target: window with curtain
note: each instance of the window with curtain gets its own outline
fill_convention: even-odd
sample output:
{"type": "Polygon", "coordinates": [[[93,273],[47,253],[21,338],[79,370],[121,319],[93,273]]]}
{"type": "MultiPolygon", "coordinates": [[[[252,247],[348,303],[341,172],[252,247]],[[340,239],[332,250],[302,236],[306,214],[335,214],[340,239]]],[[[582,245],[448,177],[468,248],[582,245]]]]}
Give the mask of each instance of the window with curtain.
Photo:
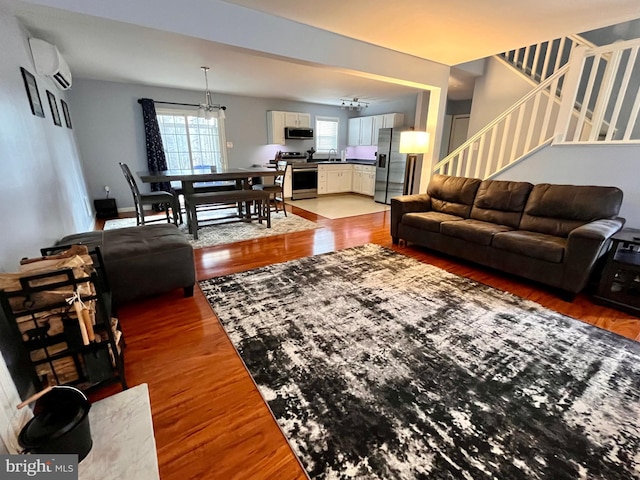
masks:
{"type": "Polygon", "coordinates": [[[314,134],[316,143],[315,148],[318,153],[328,153],[330,149],[338,150],[338,136],[339,118],[333,117],[316,116],[315,125],[315,130],[314,134]]]}
{"type": "Polygon", "coordinates": [[[221,169],[227,167],[226,146],[224,131],[224,120],[215,118],[209,119],[199,118],[196,111],[182,111],[157,109],[157,117],[167,163],[169,169],[189,169],[201,166],[215,166],[221,169]]]}

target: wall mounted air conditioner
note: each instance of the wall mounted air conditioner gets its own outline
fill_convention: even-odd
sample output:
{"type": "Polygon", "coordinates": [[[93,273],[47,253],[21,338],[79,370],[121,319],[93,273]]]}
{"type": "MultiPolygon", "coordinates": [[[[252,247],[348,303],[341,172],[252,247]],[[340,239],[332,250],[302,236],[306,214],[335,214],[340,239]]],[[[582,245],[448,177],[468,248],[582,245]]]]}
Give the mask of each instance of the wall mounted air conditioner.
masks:
{"type": "Polygon", "coordinates": [[[67,64],[55,45],[53,45],[43,40],[32,37],[29,41],[36,70],[38,74],[50,76],[58,88],[65,90],[69,89],[72,84],[72,78],[71,73],[67,64]]]}

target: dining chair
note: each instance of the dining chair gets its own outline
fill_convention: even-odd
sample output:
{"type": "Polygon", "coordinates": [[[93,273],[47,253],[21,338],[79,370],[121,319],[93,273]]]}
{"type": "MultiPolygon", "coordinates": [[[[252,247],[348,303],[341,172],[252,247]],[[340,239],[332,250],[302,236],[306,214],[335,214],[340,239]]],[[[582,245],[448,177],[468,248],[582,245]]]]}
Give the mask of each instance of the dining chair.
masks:
{"type": "Polygon", "coordinates": [[[276,168],[281,174],[275,177],[273,185],[256,184],[251,187],[255,190],[261,190],[267,192],[271,195],[273,195],[273,200],[275,212],[279,212],[278,206],[278,202],[280,202],[285,215],[287,216],[285,205],[285,197],[284,193],[285,183],[285,174],[287,166],[287,161],[278,161],[276,164],[276,168]]]}
{"type": "Polygon", "coordinates": [[[127,164],[119,162],[121,168],[133,195],[136,214],[136,221],[138,226],[153,222],[164,221],[164,219],[146,220],[145,215],[144,206],[159,204],[163,205],[165,209],[167,223],[171,223],[171,218],[169,215],[169,208],[171,209],[173,218],[173,224],[178,225],[181,215],[178,197],[174,194],[169,192],[161,191],[144,194],[140,193],[136,182],[127,164]]]}

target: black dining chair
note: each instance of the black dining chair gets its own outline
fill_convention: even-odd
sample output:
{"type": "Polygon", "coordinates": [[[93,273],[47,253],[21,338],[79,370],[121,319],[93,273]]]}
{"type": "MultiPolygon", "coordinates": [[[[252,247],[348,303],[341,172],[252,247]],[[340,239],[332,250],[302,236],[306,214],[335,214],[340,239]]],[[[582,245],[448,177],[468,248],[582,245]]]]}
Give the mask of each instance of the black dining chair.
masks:
{"type": "Polygon", "coordinates": [[[127,164],[119,162],[121,168],[133,195],[136,214],[137,225],[143,225],[154,222],[163,221],[166,219],[159,219],[149,220],[145,219],[145,215],[144,206],[159,204],[163,205],[165,209],[167,223],[171,223],[171,218],[169,214],[169,209],[171,209],[174,224],[178,225],[181,215],[178,197],[174,194],[169,192],[161,191],[144,194],[140,193],[136,182],[127,164]]]}
{"type": "Polygon", "coordinates": [[[276,169],[281,173],[275,177],[273,185],[256,184],[251,187],[255,190],[261,190],[268,193],[273,196],[273,200],[274,208],[276,213],[279,211],[278,206],[278,202],[280,202],[285,215],[287,216],[285,205],[285,197],[284,193],[285,183],[285,174],[287,166],[287,161],[278,161],[276,164],[276,169]]]}

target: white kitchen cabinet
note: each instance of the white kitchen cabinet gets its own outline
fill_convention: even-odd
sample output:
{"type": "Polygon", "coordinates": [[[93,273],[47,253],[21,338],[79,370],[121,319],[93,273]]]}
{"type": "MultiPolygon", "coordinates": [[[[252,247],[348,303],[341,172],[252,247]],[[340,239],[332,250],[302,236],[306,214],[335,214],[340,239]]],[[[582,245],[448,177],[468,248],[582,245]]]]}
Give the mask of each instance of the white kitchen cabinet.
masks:
{"type": "Polygon", "coordinates": [[[377,145],[378,141],[379,128],[395,128],[404,125],[404,114],[400,113],[389,113],[380,115],[351,118],[348,124],[348,146],[364,146],[377,145]]]}
{"type": "Polygon", "coordinates": [[[287,198],[291,198],[292,196],[292,176],[291,165],[288,165],[285,171],[284,180],[284,197],[287,198]]]}
{"type": "Polygon", "coordinates": [[[400,127],[404,125],[404,114],[400,113],[392,113],[388,114],[381,115],[383,116],[383,128],[393,128],[400,127]]]}
{"type": "Polygon", "coordinates": [[[277,111],[267,111],[267,122],[268,144],[278,144],[285,145],[285,136],[284,132],[285,122],[285,112],[277,111]]]}
{"type": "Polygon", "coordinates": [[[375,166],[371,166],[369,171],[364,174],[363,185],[363,189],[362,193],[365,195],[371,196],[373,197],[375,193],[375,186],[376,168],[375,166]]]}
{"type": "Polygon", "coordinates": [[[327,165],[326,173],[327,193],[342,193],[351,192],[352,190],[353,164],[344,164],[342,165],[327,165]]]}
{"type": "Polygon", "coordinates": [[[362,173],[358,171],[354,168],[352,179],[352,191],[355,193],[359,193],[362,189],[362,173]]]}
{"type": "Polygon", "coordinates": [[[310,128],[311,122],[311,115],[308,113],[288,112],[284,112],[284,117],[285,127],[291,127],[310,128]]]}
{"type": "Polygon", "coordinates": [[[291,127],[310,128],[311,124],[311,114],[307,113],[276,111],[267,111],[267,122],[268,144],[285,144],[285,140],[284,127],[291,127]]]}
{"type": "Polygon", "coordinates": [[[360,118],[350,118],[348,121],[348,146],[358,146],[360,139],[360,118]]]}
{"type": "Polygon", "coordinates": [[[400,127],[404,125],[404,114],[400,113],[391,113],[387,114],[377,115],[373,117],[373,124],[372,145],[378,145],[379,128],[395,128],[400,127]]]}
{"type": "Polygon", "coordinates": [[[361,117],[360,130],[360,141],[359,145],[370,146],[368,145],[373,145],[373,127],[374,123],[373,120],[373,116],[369,116],[365,117],[361,117]]]}
{"type": "Polygon", "coordinates": [[[368,117],[358,117],[349,119],[348,128],[348,144],[351,146],[372,145],[373,125],[373,116],[368,117]]]}
{"type": "Polygon", "coordinates": [[[384,121],[385,115],[377,115],[373,117],[373,130],[372,137],[373,145],[377,145],[378,141],[379,131],[380,128],[384,128],[384,121]]]}
{"type": "Polygon", "coordinates": [[[353,175],[352,190],[353,192],[373,197],[375,189],[375,173],[376,167],[367,165],[353,165],[353,175]]]}
{"type": "Polygon", "coordinates": [[[319,195],[328,193],[327,182],[327,177],[328,165],[318,165],[318,184],[317,189],[319,195]]]}

